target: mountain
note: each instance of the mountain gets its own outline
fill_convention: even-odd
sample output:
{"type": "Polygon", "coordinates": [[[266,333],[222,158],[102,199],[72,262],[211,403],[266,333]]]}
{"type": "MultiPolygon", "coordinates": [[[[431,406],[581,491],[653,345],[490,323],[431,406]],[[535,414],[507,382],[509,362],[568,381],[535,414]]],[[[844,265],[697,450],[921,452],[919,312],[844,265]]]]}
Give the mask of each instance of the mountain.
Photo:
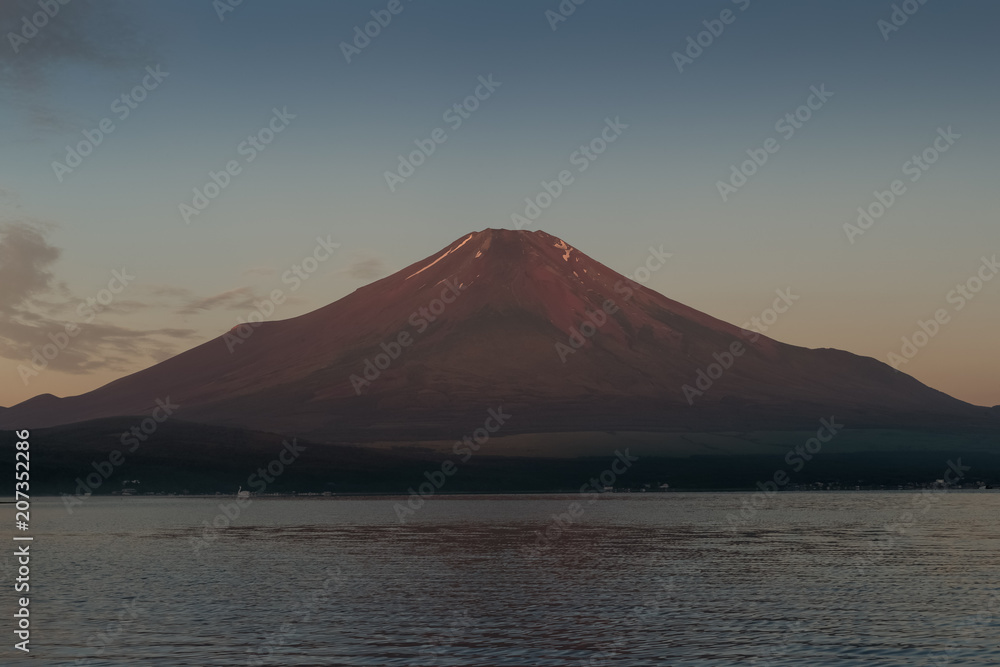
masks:
{"type": "Polygon", "coordinates": [[[546,432],[787,429],[806,428],[831,415],[854,427],[888,428],[996,424],[995,412],[953,399],[878,361],[833,349],[806,349],[747,332],[637,284],[547,233],[488,229],[458,239],[438,253],[317,310],[295,318],[238,328],[177,356],[82,395],[64,398],[41,395],[0,412],[0,429],[47,427],[110,417],[148,415],[167,398],[184,421],[306,437],[322,442],[457,438],[482,425],[490,408],[510,415],[502,434],[546,432]]]}

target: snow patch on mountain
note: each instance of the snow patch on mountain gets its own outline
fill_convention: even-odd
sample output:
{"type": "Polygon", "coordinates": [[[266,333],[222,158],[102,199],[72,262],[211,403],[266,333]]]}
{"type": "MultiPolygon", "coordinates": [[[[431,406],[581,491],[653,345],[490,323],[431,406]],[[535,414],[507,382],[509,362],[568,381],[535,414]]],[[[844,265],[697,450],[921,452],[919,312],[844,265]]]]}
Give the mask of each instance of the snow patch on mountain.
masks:
{"type": "Polygon", "coordinates": [[[459,245],[441,255],[440,257],[421,269],[407,277],[403,280],[407,280],[427,270],[442,260],[449,255],[455,252],[465,245],[468,241],[472,239],[475,234],[471,234],[459,244],[459,245]]]}

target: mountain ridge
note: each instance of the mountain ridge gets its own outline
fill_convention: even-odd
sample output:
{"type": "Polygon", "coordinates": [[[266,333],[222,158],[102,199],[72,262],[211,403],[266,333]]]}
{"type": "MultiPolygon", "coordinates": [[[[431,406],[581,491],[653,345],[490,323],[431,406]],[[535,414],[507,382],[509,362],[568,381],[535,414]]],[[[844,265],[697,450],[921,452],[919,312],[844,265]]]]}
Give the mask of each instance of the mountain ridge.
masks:
{"type": "Polygon", "coordinates": [[[452,437],[458,424],[502,403],[515,417],[504,432],[705,428],[714,425],[752,426],[801,425],[832,413],[869,425],[986,423],[990,409],[973,406],[931,388],[877,360],[832,348],[811,349],[786,344],[722,321],[640,285],[546,232],[487,229],[462,236],[432,255],[315,310],[290,319],[262,323],[234,345],[232,330],[178,355],[79,396],[63,398],[41,395],[0,412],[0,428],[36,428],[116,416],[149,414],[158,399],[171,399],[187,421],[293,434],[331,442],[343,438],[452,437]],[[694,401],[685,390],[716,369],[723,370],[694,401]],[[733,357],[726,369],[718,357],[733,357]]]}

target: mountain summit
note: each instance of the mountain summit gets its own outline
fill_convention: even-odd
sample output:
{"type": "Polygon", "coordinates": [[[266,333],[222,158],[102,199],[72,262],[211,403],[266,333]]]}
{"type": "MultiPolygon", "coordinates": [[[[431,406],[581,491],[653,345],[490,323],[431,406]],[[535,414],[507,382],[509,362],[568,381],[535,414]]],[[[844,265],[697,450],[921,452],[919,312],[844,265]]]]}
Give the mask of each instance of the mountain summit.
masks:
{"type": "Polygon", "coordinates": [[[665,297],[608,268],[562,240],[540,231],[484,230],[461,237],[441,251],[311,313],[283,321],[266,322],[240,336],[235,330],[147,369],[76,397],[40,396],[0,412],[0,428],[37,428],[114,416],[150,414],[161,398],[177,405],[178,420],[292,434],[328,441],[457,437],[469,421],[498,406],[514,416],[504,432],[656,430],[712,430],[802,427],[833,414],[854,426],[958,424],[988,418],[988,411],[953,399],[876,360],[833,349],[810,349],[787,345],[727,323],[665,297]]]}

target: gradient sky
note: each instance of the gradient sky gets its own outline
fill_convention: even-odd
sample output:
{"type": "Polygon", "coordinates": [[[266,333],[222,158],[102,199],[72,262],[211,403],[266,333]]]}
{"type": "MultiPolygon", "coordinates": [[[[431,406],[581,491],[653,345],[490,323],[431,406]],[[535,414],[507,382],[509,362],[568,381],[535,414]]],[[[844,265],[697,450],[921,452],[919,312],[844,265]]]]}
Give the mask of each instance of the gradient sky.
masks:
{"type": "Polygon", "coordinates": [[[930,0],[885,39],[877,21],[890,20],[893,2],[860,1],[585,2],[553,30],[545,11],[558,11],[559,2],[402,0],[403,10],[348,64],[340,46],[389,2],[245,1],[220,19],[212,0],[70,2],[15,53],[9,37],[38,3],[18,0],[0,8],[0,145],[0,405],[11,405],[40,393],[79,394],[216,336],[250,313],[254,298],[287,286],[280,276],[328,236],[341,247],[271,318],[282,319],[308,312],[437,251],[469,231],[514,226],[510,219],[569,163],[571,153],[600,134],[607,117],[629,126],[528,229],[544,229],[622,273],[632,274],[654,245],[674,255],[646,284],[683,303],[739,325],[770,306],[776,289],[790,288],[801,299],[766,332],[781,341],[811,347],[835,347],[884,360],[941,307],[951,319],[902,370],[958,398],[982,405],[1000,404],[1000,279],[990,282],[958,312],[946,296],[1000,249],[997,202],[1000,41],[996,37],[1000,6],[990,1],[930,0]],[[297,117],[203,212],[186,225],[177,208],[238,154],[237,145],[267,124],[275,107],[297,117]],[[17,368],[67,322],[80,323],[82,333],[44,371],[24,384],[17,368]],[[772,136],[782,147],[725,203],[715,184],[772,136]],[[896,178],[908,189],[870,229],[850,243],[843,227],[896,178]],[[449,138],[393,193],[383,174],[440,126],[449,138]],[[51,165],[109,116],[117,127],[60,183],[51,165]],[[962,136],[915,183],[902,173],[903,164],[948,127],[962,136]],[[441,115],[490,75],[501,86],[454,132],[441,115]],[[122,266],[136,277],[91,324],[80,319],[77,304],[98,295],[122,266]],[[824,85],[834,95],[786,141],[774,123],[806,102],[811,87],[824,85]],[[735,18],[681,73],[672,57],[727,8],[735,18]],[[122,121],[111,104],[157,65],[170,74],[122,121]]]}

